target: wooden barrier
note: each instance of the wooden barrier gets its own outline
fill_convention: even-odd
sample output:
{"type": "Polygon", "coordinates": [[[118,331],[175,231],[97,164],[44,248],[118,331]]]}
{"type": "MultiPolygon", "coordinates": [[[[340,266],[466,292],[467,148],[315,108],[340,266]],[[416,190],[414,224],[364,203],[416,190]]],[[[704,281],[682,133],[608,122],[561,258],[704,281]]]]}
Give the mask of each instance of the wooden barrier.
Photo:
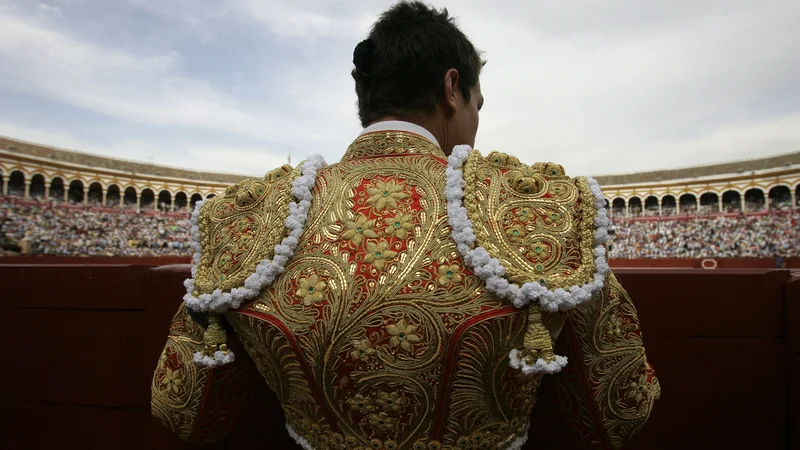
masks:
{"type": "Polygon", "coordinates": [[[187,264],[191,262],[191,257],[173,256],[64,256],[37,255],[33,256],[0,256],[0,265],[72,265],[76,264],[83,265],[132,265],[161,266],[177,264],[187,264]]]}
{"type": "MultiPolygon", "coordinates": [[[[4,448],[21,449],[73,447],[85,449],[139,449],[172,450],[192,448],[171,435],[149,415],[149,380],[165,340],[169,324],[183,294],[182,280],[188,276],[189,265],[157,267],[116,265],[98,266],[0,265],[0,338],[7,348],[0,377],[0,424],[4,448]]],[[[620,269],[615,271],[634,299],[639,312],[648,354],[664,390],[648,424],[627,448],[643,450],[728,449],[786,450],[800,443],[800,279],[792,278],[789,271],[761,270],[702,270],[620,269]]],[[[256,405],[246,420],[225,441],[205,449],[234,450],[298,448],[286,435],[282,414],[274,396],[262,384],[256,405]]],[[[537,408],[534,414],[531,449],[576,449],[568,430],[547,422],[547,411],[537,408]]]]}

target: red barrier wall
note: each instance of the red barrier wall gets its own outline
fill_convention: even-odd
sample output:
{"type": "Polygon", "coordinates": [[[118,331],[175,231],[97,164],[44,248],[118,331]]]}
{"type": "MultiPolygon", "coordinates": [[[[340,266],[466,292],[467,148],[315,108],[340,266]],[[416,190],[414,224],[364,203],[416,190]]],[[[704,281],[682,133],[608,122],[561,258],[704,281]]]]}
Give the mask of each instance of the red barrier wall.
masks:
{"type": "MultiPolygon", "coordinates": [[[[77,266],[0,266],[0,339],[8,349],[0,376],[0,431],[5,449],[27,449],[72,447],[86,449],[145,449],[168,450],[191,448],[172,437],[149,414],[150,376],[166,338],[169,322],[183,295],[182,280],[188,276],[189,266],[77,266]]],[[[615,272],[631,294],[639,311],[648,354],[664,390],[648,424],[628,448],[641,450],[744,449],[786,450],[800,443],[798,404],[800,397],[800,279],[792,279],[789,271],[620,269],[615,272]]],[[[297,448],[285,433],[283,419],[274,396],[262,386],[259,400],[248,421],[223,442],[207,449],[234,450],[297,448]]],[[[548,411],[536,409],[531,441],[537,449],[576,449],[565,430],[539,418],[548,411]]]]}
{"type": "Polygon", "coordinates": [[[6,257],[0,257],[0,265],[72,265],[76,264],[107,265],[134,265],[161,266],[175,264],[187,264],[191,262],[191,257],[168,256],[154,257],[126,256],[115,256],[111,257],[97,256],[88,256],[84,257],[78,256],[8,256],[6,257]]]}

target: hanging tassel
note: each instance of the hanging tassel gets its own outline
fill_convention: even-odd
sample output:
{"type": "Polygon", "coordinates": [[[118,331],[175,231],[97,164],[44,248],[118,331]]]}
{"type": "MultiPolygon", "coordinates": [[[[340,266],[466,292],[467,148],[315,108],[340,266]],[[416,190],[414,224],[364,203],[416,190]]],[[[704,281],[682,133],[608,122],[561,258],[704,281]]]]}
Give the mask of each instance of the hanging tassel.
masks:
{"type": "Polygon", "coordinates": [[[560,371],[567,363],[567,357],[554,355],[553,343],[549,333],[542,323],[542,313],[536,306],[529,306],[528,325],[523,341],[524,349],[513,349],[509,355],[511,368],[522,370],[524,374],[541,373],[552,374],[560,371]]]}
{"type": "Polygon", "coordinates": [[[208,325],[205,330],[203,336],[203,351],[194,353],[194,361],[199,365],[205,367],[214,367],[227,364],[233,362],[235,358],[233,352],[227,347],[227,334],[221,323],[221,319],[218,314],[208,313],[208,325]]]}

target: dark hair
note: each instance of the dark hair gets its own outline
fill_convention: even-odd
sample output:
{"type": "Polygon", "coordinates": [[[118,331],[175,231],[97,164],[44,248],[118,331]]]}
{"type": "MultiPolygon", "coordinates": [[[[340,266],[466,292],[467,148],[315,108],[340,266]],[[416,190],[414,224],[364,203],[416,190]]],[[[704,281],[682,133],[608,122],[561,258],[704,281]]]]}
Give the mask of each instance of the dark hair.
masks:
{"type": "Polygon", "coordinates": [[[470,41],[457,27],[445,8],[439,11],[418,1],[402,1],[385,12],[373,26],[367,39],[359,44],[354,51],[354,68],[352,74],[358,99],[359,118],[363,127],[383,117],[390,116],[402,117],[432,114],[437,103],[442,100],[444,75],[451,67],[459,72],[459,86],[466,100],[470,102],[470,90],[477,84],[483,63],[479,53],[470,41]]]}

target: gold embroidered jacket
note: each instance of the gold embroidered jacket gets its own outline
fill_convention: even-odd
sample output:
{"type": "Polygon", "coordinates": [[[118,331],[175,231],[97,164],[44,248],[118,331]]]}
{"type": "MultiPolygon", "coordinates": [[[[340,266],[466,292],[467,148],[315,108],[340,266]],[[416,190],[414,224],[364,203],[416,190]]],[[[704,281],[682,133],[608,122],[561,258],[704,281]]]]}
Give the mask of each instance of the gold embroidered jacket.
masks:
{"type": "MultiPolygon", "coordinates": [[[[524,443],[542,374],[525,375],[509,366],[509,350],[523,347],[529,307],[519,309],[493,295],[464,262],[451,235],[444,192],[447,161],[440,148],[412,133],[388,131],[364,134],[351,145],[341,161],[322,170],[317,177],[309,216],[297,249],[281,275],[255,299],[224,315],[243,347],[232,365],[210,369],[194,366],[191,355],[202,348],[202,329],[180,309],[153,378],[152,413],[183,438],[203,443],[221,438],[231,427],[242,398],[242,381],[249,378],[241,361],[249,356],[283,405],[289,433],[306,449],[440,449],[519,448],[524,443]]],[[[494,152],[485,158],[474,155],[464,199],[480,245],[502,261],[512,282],[540,281],[546,286],[567,288],[590,275],[593,225],[585,217],[585,178],[568,178],[556,164],[525,165],[509,156],[494,152]]],[[[570,362],[553,380],[568,416],[585,440],[602,448],[619,448],[644,425],[661,388],[646,360],[634,305],[610,272],[602,290],[590,300],[566,312],[542,314],[542,323],[560,351],[570,362]]],[[[199,223],[203,253],[194,279],[199,293],[239,288],[261,259],[272,257],[274,247],[284,236],[292,181],[300,171],[284,165],[261,180],[244,181],[202,206],[199,223]]]]}

